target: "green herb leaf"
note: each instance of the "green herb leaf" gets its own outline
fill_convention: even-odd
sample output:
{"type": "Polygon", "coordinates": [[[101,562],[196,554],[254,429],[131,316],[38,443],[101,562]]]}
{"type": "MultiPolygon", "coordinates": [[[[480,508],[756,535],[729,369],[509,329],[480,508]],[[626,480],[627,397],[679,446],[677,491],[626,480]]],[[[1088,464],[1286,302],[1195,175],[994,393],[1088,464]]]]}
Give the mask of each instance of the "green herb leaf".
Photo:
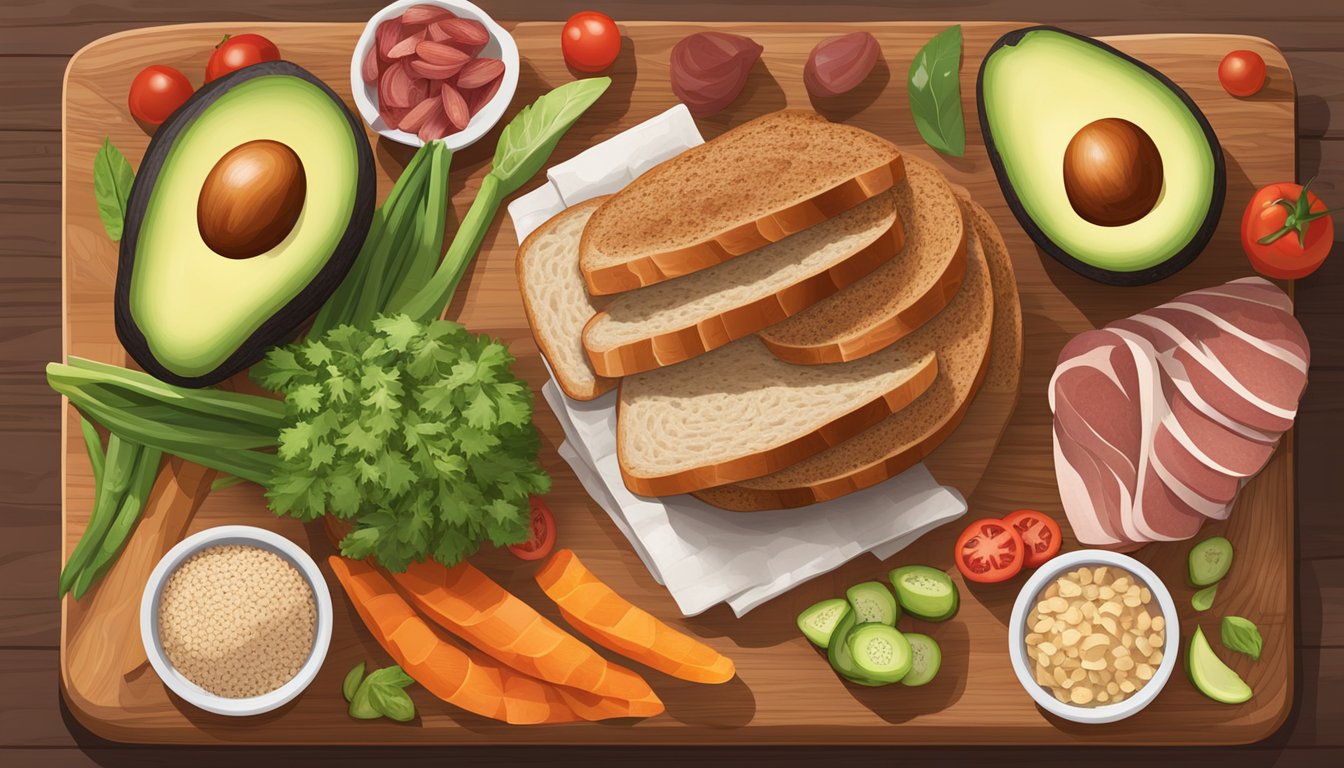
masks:
{"type": "Polygon", "coordinates": [[[571,82],[552,90],[521,111],[503,130],[496,148],[491,174],[498,178],[508,194],[539,172],[561,137],[594,102],[604,93],[611,83],[610,77],[598,77],[571,82]]]}
{"type": "Polygon", "coordinates": [[[1205,611],[1212,607],[1216,596],[1218,585],[1214,584],[1197,592],[1192,596],[1191,601],[1192,607],[1197,611],[1205,611]]]}
{"type": "Polygon", "coordinates": [[[369,676],[370,683],[377,685],[384,685],[396,688],[405,688],[415,682],[398,664],[372,671],[369,676]]]}
{"type": "Polygon", "coordinates": [[[370,704],[383,715],[397,722],[408,722],[414,719],[416,715],[416,710],[413,702],[407,693],[399,687],[383,684],[375,684],[370,686],[370,704]]]}
{"type": "Polygon", "coordinates": [[[360,662],[348,672],[343,681],[342,686],[343,696],[347,702],[352,702],[355,694],[363,680],[366,666],[364,662],[360,662]]]}
{"type": "Polygon", "coordinates": [[[372,687],[367,677],[358,687],[351,698],[348,714],[353,718],[364,720],[374,720],[383,716],[381,711],[372,704],[371,697],[372,687]]]}
{"type": "Polygon", "coordinates": [[[964,154],[966,134],[961,104],[959,77],[962,49],[962,32],[959,24],[948,28],[931,39],[916,55],[910,66],[907,81],[912,116],[921,135],[929,146],[942,153],[959,157],[964,154]]]}
{"type": "Polygon", "coordinates": [[[1221,625],[1221,637],[1223,645],[1229,649],[1249,656],[1254,660],[1259,660],[1263,645],[1263,639],[1255,624],[1247,619],[1236,616],[1228,616],[1223,618],[1221,625]]]}
{"type": "Polygon", "coordinates": [[[122,153],[106,138],[95,156],[93,174],[94,188],[99,214],[107,234],[112,241],[121,241],[128,201],[134,178],[134,171],[122,153]]]}

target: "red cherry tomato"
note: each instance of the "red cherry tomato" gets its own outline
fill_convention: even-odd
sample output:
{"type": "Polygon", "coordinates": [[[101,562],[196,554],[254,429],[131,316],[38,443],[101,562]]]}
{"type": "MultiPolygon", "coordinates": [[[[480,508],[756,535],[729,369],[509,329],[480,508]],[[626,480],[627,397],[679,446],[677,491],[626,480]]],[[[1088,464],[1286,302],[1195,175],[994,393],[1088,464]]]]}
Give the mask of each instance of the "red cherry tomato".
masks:
{"type": "Polygon", "coordinates": [[[970,523],[955,543],[954,557],[958,568],[966,579],[980,583],[995,583],[1008,580],[1020,572],[1024,564],[1023,541],[1013,526],[1001,520],[989,518],[970,523]]]}
{"type": "Polygon", "coordinates": [[[539,499],[533,497],[530,501],[531,515],[530,526],[532,535],[528,541],[507,547],[511,554],[523,560],[534,561],[545,557],[553,550],[557,536],[555,520],[550,508],[539,499]]]}
{"type": "Polygon", "coordinates": [[[614,21],[607,15],[594,11],[582,11],[569,18],[562,31],[562,52],[567,64],[574,69],[585,72],[599,72],[610,66],[618,55],[621,44],[620,33],[614,21]]]}
{"type": "Polygon", "coordinates": [[[1036,510],[1022,509],[1009,514],[1003,519],[1004,523],[1012,526],[1022,539],[1025,553],[1024,566],[1031,568],[1039,567],[1059,553],[1062,543],[1061,526],[1052,518],[1036,510]]]}
{"type": "Polygon", "coordinates": [[[128,97],[129,110],[136,119],[150,126],[159,126],[192,95],[194,90],[190,82],[182,72],[170,67],[159,65],[152,65],[142,70],[133,80],[128,97]]]}
{"type": "Polygon", "coordinates": [[[1240,97],[1248,97],[1257,93],[1263,88],[1266,78],[1266,64],[1261,56],[1251,51],[1243,50],[1235,50],[1225,56],[1218,67],[1219,80],[1229,94],[1240,97]]]}
{"type": "Polygon", "coordinates": [[[236,70],[262,62],[280,60],[279,48],[268,39],[256,34],[243,34],[234,36],[226,35],[211,55],[206,68],[206,82],[211,81],[236,70]]]}
{"type": "Polygon", "coordinates": [[[1333,222],[1324,203],[1304,186],[1293,183],[1277,183],[1259,189],[1246,207],[1241,224],[1241,239],[1243,248],[1254,268],[1264,276],[1281,279],[1296,279],[1311,274],[1320,266],[1328,254],[1334,241],[1333,222]]]}

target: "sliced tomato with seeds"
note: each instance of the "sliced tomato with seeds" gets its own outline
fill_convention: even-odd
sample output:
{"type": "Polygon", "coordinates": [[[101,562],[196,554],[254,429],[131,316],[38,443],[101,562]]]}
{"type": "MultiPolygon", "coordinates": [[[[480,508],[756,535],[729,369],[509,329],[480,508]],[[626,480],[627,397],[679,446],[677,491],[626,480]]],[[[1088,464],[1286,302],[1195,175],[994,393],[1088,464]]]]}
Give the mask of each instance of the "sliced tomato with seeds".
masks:
{"type": "Polygon", "coordinates": [[[1058,554],[1062,545],[1062,538],[1060,526],[1053,518],[1038,511],[1023,508],[1004,517],[1004,522],[1012,526],[1022,539],[1025,554],[1024,567],[1037,568],[1058,554]]]}
{"type": "Polygon", "coordinates": [[[1024,547],[1022,539],[1013,526],[1000,519],[987,518],[971,523],[956,541],[954,555],[958,569],[966,579],[980,583],[997,583],[1010,579],[1021,571],[1024,561],[1024,547]]]}
{"type": "Polygon", "coordinates": [[[544,558],[553,550],[557,536],[555,519],[549,507],[540,499],[533,497],[530,501],[531,516],[530,523],[531,536],[528,541],[508,547],[509,552],[520,559],[531,561],[544,558]]]}

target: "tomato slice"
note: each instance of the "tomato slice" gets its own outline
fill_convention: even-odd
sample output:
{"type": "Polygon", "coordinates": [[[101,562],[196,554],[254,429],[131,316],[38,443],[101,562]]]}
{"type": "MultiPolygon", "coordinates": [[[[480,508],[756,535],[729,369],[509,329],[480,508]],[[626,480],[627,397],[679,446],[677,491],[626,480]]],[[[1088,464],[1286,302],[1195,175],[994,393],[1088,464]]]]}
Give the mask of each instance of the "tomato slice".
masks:
{"type": "Polygon", "coordinates": [[[1022,509],[1009,514],[1002,520],[1014,528],[1022,539],[1025,553],[1024,566],[1030,568],[1037,568],[1058,554],[1062,545],[1062,538],[1060,526],[1054,519],[1038,511],[1027,509],[1022,509]]]}
{"type": "Polygon", "coordinates": [[[954,554],[957,566],[966,579],[980,583],[996,583],[1010,579],[1021,571],[1024,561],[1022,539],[1013,526],[999,519],[987,518],[972,523],[965,529],[956,542],[954,554]]]}
{"type": "Polygon", "coordinates": [[[530,501],[531,518],[530,520],[531,536],[528,541],[509,546],[509,552],[520,559],[529,561],[538,560],[545,557],[553,550],[557,536],[555,520],[552,512],[544,502],[534,496],[530,501]]]}

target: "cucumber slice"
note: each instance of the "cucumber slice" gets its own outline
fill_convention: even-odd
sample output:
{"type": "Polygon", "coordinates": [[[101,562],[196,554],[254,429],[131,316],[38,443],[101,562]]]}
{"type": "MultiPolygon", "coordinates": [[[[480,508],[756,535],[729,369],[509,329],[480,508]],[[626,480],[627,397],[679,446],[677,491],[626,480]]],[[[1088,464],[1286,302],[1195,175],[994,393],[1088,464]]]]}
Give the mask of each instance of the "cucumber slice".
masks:
{"type": "Polygon", "coordinates": [[[1217,657],[1201,629],[1197,627],[1190,643],[1187,653],[1187,669],[1194,685],[1199,691],[1215,701],[1228,704],[1238,704],[1249,700],[1253,694],[1252,690],[1236,673],[1217,657]]]}
{"type": "Polygon", "coordinates": [[[1189,580],[1192,585],[1198,587],[1207,587],[1220,581],[1228,572],[1232,564],[1233,556],[1233,549],[1229,540],[1221,536],[1215,536],[1200,542],[1191,548],[1188,559],[1189,580]]]}
{"type": "Polygon", "coordinates": [[[895,598],[887,587],[880,582],[871,581],[854,585],[846,592],[846,596],[856,615],[856,623],[878,623],[893,628],[901,612],[895,598]]]}
{"type": "Polygon", "coordinates": [[[804,610],[797,618],[797,625],[807,639],[820,648],[827,649],[835,630],[840,623],[851,611],[849,603],[845,599],[834,598],[821,601],[804,610]]]}
{"type": "Polygon", "coordinates": [[[847,642],[849,636],[857,625],[856,615],[853,610],[848,610],[833,632],[828,649],[828,660],[833,670],[844,679],[852,683],[869,686],[880,686],[886,683],[867,679],[857,668],[847,642]]]}
{"type": "Polygon", "coordinates": [[[853,659],[853,665],[862,678],[878,682],[897,683],[910,672],[912,664],[912,655],[910,643],[900,631],[883,623],[859,624],[846,638],[846,644],[853,659]]]}
{"type": "Polygon", "coordinates": [[[1219,585],[1215,584],[1198,591],[1191,597],[1191,605],[1197,611],[1205,611],[1211,608],[1214,602],[1219,585]]]}
{"type": "Polygon", "coordinates": [[[959,607],[959,593],[951,578],[943,571],[925,565],[909,565],[890,571],[890,578],[900,607],[916,618],[931,621],[940,621],[952,616],[959,607]]]}
{"type": "Polygon", "coordinates": [[[925,685],[933,680],[941,666],[941,653],[939,645],[932,637],[924,634],[907,632],[903,634],[911,647],[912,662],[910,670],[899,682],[903,685],[913,687],[925,685]]]}

